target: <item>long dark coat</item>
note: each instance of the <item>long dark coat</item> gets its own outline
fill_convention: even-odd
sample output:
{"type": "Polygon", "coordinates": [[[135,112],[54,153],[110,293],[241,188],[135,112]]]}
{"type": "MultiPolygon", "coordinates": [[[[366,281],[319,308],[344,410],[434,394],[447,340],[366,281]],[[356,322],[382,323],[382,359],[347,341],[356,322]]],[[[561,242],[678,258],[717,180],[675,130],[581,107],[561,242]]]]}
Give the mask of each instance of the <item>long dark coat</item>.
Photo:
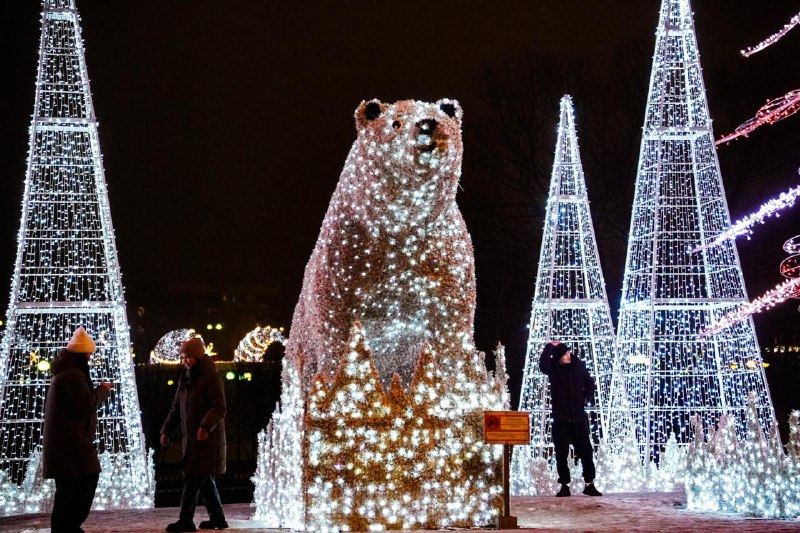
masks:
{"type": "Polygon", "coordinates": [[[183,453],[183,471],[186,476],[222,475],[226,469],[226,443],[225,424],[226,404],[223,384],[211,359],[206,357],[197,362],[181,376],[171,409],[162,427],[161,432],[171,438],[180,434],[183,453]],[[210,433],[206,440],[198,442],[196,435],[199,427],[205,428],[210,433]]]}
{"type": "Polygon", "coordinates": [[[70,478],[99,473],[101,470],[94,442],[97,423],[97,408],[108,398],[109,392],[103,385],[92,387],[89,375],[89,369],[85,354],[78,354],[62,350],[53,361],[51,368],[53,376],[46,396],[43,438],[43,478],[70,478]]]}
{"type": "Polygon", "coordinates": [[[552,415],[554,420],[580,422],[587,419],[585,405],[594,401],[595,381],[589,374],[584,363],[575,353],[571,352],[571,363],[563,366],[553,358],[553,344],[547,343],[540,354],[539,369],[548,376],[550,384],[552,404],[552,415]]]}

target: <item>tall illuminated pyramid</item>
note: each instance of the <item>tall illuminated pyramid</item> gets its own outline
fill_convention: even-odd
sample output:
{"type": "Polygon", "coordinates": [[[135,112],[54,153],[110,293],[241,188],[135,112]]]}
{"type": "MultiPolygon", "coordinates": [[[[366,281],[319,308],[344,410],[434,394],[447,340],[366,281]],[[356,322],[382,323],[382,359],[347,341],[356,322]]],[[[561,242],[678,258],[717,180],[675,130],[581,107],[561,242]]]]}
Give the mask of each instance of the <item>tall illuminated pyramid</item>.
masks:
{"type": "Polygon", "coordinates": [[[0,347],[0,489],[6,497],[2,514],[47,508],[52,484],[41,481],[40,456],[45,397],[51,375],[49,362],[67,343],[76,327],[82,325],[96,341],[97,351],[91,363],[91,379],[114,383],[111,396],[100,410],[96,441],[103,469],[95,503],[96,508],[152,506],[152,476],[147,465],[121,280],[98,137],[98,126],[93,107],[79,22],[74,0],[44,0],[43,5],[39,61],[20,229],[5,331],[0,347]]]}
{"type": "Polygon", "coordinates": [[[597,384],[594,403],[587,408],[592,438],[595,444],[599,444],[606,429],[605,409],[609,397],[614,356],[614,334],[605,285],[600,263],[576,132],[572,99],[565,95],[561,101],[557,143],[546,211],[545,224],[533,302],[526,359],[519,410],[531,412],[531,446],[517,448],[514,455],[515,492],[519,494],[536,493],[535,480],[525,479],[529,470],[519,462],[524,458],[550,458],[553,454],[551,431],[551,395],[547,376],[539,370],[539,355],[546,343],[555,339],[565,343],[584,363],[597,384]]]}
{"type": "MultiPolygon", "coordinates": [[[[616,368],[620,376],[611,395],[622,394],[620,385],[627,389],[630,408],[636,427],[636,438],[645,456],[659,452],[673,433],[678,443],[688,443],[692,435],[690,419],[696,414],[707,427],[717,422],[723,413],[734,419],[737,432],[742,439],[746,433],[747,394],[754,393],[762,427],[768,428],[775,419],[752,321],[747,320],[708,337],[700,334],[716,318],[747,300],[737,249],[731,240],[693,254],[692,249],[709,241],[731,225],[719,167],[700,64],[691,8],[688,0],[662,0],[635,190],[617,335],[619,354],[616,368]]],[[[629,414],[615,408],[624,403],[612,400],[611,420],[629,414]]]]}

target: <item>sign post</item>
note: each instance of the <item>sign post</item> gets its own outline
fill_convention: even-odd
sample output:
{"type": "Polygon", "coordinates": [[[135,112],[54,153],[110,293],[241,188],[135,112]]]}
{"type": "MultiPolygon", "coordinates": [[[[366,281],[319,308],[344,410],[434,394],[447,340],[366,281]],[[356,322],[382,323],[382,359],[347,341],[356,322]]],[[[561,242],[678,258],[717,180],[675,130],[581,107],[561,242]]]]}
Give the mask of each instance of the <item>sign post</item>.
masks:
{"type": "Polygon", "coordinates": [[[509,465],[512,445],[525,445],[530,443],[530,416],[529,412],[511,411],[484,411],[484,441],[488,444],[503,444],[503,488],[504,498],[503,513],[498,518],[497,529],[517,529],[517,517],[510,515],[509,465]]]}

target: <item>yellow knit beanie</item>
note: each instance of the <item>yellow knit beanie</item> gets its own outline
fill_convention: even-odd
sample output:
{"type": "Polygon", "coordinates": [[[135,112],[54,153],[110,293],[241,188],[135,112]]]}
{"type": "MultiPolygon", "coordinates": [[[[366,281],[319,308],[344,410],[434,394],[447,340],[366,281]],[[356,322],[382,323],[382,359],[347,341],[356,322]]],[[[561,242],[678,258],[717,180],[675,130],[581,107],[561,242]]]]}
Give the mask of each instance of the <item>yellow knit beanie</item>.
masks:
{"type": "Polygon", "coordinates": [[[72,338],[67,345],[66,349],[71,352],[76,353],[93,354],[96,350],[96,346],[94,342],[82,326],[79,326],[74,333],[72,338]]]}

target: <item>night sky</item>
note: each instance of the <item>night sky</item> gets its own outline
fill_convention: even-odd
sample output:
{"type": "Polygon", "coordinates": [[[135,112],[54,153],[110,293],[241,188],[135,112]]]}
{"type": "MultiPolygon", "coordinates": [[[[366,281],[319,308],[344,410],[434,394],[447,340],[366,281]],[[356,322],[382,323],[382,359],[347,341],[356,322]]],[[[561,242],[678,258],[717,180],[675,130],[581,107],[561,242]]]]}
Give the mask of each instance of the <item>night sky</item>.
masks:
{"type": "MultiPolygon", "coordinates": [[[[496,182],[472,154],[494,149],[480,129],[494,117],[486,98],[492,69],[535,57],[565,65],[577,59],[584,96],[595,83],[606,98],[601,101],[576,94],[577,125],[583,151],[599,135],[611,106],[630,107],[642,117],[627,135],[634,154],[638,153],[650,63],[638,72],[640,95],[630,100],[613,78],[611,60],[627,48],[651,58],[660,1],[654,0],[324,2],[113,0],[78,1],[118,249],[129,308],[151,298],[167,280],[277,284],[295,301],[327,205],[355,135],[353,112],[361,100],[375,98],[388,102],[409,98],[432,101],[447,97],[461,100],[466,142],[460,203],[471,230],[479,200],[493,197],[496,182]]],[[[798,1],[695,0],[693,4],[710,111],[718,138],[749,118],[764,101],[800,87],[800,27],[769,49],[745,60],[737,52],[774,33],[800,10],[798,1]]],[[[0,297],[6,298],[16,248],[39,39],[39,3],[32,0],[6,0],[0,4],[0,35],[3,61],[0,127],[0,297]]],[[[719,150],[723,175],[757,182],[728,198],[733,219],[741,218],[765,198],[800,182],[800,119],[798,115],[719,150]]],[[[752,241],[740,241],[739,250],[751,298],[779,282],[780,243],[800,231],[800,206],[780,220],[758,229],[752,241]]],[[[499,339],[509,346],[512,372],[518,373],[524,351],[524,331],[492,323],[498,315],[487,268],[478,260],[478,347],[486,351],[499,339]]],[[[530,237],[529,253],[519,255],[511,292],[530,307],[540,235],[530,237]]],[[[618,306],[625,246],[604,247],[605,237],[598,234],[612,308],[618,306]]],[[[756,321],[761,343],[781,328],[798,328],[797,302],[787,303],[756,321]]],[[[551,166],[558,106],[556,97],[545,110],[552,140],[544,166],[551,166]]],[[[634,164],[612,169],[631,192],[636,170],[634,164]]],[[[494,240],[474,234],[477,254],[494,254],[494,240]]],[[[593,200],[593,176],[589,169],[602,167],[603,162],[586,163],[589,195],[593,200]]],[[[616,210],[629,217],[631,199],[621,195],[616,210]]]]}

